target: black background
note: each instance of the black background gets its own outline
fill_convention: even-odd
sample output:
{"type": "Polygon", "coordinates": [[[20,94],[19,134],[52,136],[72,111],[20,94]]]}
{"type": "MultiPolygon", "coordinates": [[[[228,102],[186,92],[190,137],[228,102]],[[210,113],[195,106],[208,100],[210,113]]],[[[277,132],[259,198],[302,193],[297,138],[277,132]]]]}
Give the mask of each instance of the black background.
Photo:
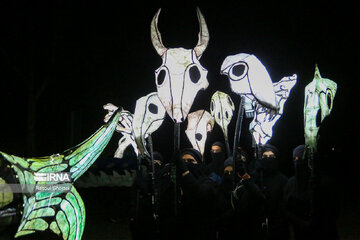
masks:
{"type": "MultiPolygon", "coordinates": [[[[322,76],[334,80],[338,85],[332,116],[336,128],[331,129],[335,138],[341,138],[345,158],[333,169],[338,169],[337,176],[345,185],[351,181],[355,183],[349,190],[359,193],[357,171],[358,115],[357,93],[358,41],[355,36],[359,26],[356,14],[356,6],[343,1],[331,2],[294,3],[290,1],[280,3],[270,2],[263,4],[250,1],[175,1],[171,2],[113,1],[25,1],[3,0],[0,4],[1,13],[0,52],[0,96],[1,120],[0,149],[5,152],[21,156],[28,154],[26,145],[29,83],[39,90],[46,81],[44,90],[38,99],[36,113],[36,156],[48,155],[65,150],[88,137],[102,125],[105,112],[101,107],[109,102],[133,112],[136,99],[156,90],[154,72],[161,64],[161,59],[153,48],[150,38],[150,22],[157,10],[162,8],[159,20],[159,26],[164,46],[192,48],[196,45],[199,28],[195,8],[199,6],[205,18],[210,34],[210,43],[199,62],[208,70],[209,88],[197,95],[191,111],[202,109],[209,110],[210,97],[217,89],[230,94],[237,107],[240,98],[231,92],[227,77],[220,74],[220,66],[226,56],[243,52],[256,55],[266,67],[274,82],[296,73],[298,80],[285,106],[284,114],[275,126],[271,143],[277,146],[282,154],[282,170],[288,175],[292,174],[291,152],[293,148],[304,142],[303,117],[304,88],[313,78],[315,64],[318,64],[322,76]]],[[[153,134],[154,148],[164,154],[166,158],[171,157],[173,124],[168,116],[160,129],[153,134]]],[[[249,121],[244,121],[241,145],[249,147],[251,143],[248,127],[249,121]]],[[[209,136],[209,143],[222,138],[220,127],[215,127],[213,134],[209,136]]],[[[230,129],[230,143],[232,143],[235,120],[234,116],[230,129]]],[[[182,146],[190,145],[183,131],[182,146]]],[[[186,128],[185,122],[181,128],[186,128]]]]}
{"type": "MultiPolygon", "coordinates": [[[[212,3],[202,2],[181,3],[155,2],[150,3],[109,1],[104,2],[70,1],[1,1],[2,23],[0,47],[1,108],[2,112],[0,146],[3,151],[26,156],[27,112],[29,84],[40,90],[43,81],[47,83],[37,102],[36,119],[36,155],[41,156],[61,151],[86,138],[100,126],[105,113],[101,105],[111,102],[133,112],[136,99],[156,90],[154,72],[161,64],[161,60],[153,48],[150,38],[150,22],[156,11],[161,7],[159,26],[165,46],[191,48],[197,43],[198,25],[195,8],[199,6],[206,20],[210,34],[210,43],[200,61],[208,71],[209,88],[199,93],[191,110],[208,109],[211,96],[218,89],[231,95],[237,106],[240,98],[232,93],[226,76],[219,75],[221,63],[226,56],[242,52],[256,55],[267,68],[274,82],[296,73],[298,80],[285,106],[285,113],[275,126],[271,142],[279,147],[286,157],[295,146],[303,142],[303,110],[304,88],[313,78],[315,64],[318,64],[322,76],[333,80],[339,84],[333,114],[347,138],[355,137],[350,142],[356,141],[357,118],[350,115],[356,113],[357,53],[355,7],[345,3],[307,4],[281,3],[253,4],[246,2],[234,2],[224,1],[212,3]]],[[[172,136],[166,128],[172,129],[172,122],[168,117],[164,124],[154,136],[155,150],[172,141],[172,136]]],[[[217,126],[209,140],[221,138],[217,126]]],[[[245,120],[243,133],[247,143],[247,124],[245,120]]],[[[234,116],[230,130],[230,142],[235,122],[234,116]]],[[[185,146],[190,143],[184,138],[185,146]]]]}

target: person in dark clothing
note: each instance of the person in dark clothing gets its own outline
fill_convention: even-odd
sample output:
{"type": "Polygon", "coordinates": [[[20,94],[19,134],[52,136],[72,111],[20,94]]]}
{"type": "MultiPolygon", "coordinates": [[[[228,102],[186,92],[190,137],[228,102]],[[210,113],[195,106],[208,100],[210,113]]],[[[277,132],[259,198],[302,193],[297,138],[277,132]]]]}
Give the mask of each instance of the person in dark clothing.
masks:
{"type": "Polygon", "coordinates": [[[231,210],[228,211],[226,217],[224,214],[222,221],[224,223],[222,231],[219,234],[219,239],[230,239],[236,237],[247,239],[263,239],[261,223],[264,216],[265,197],[256,183],[255,179],[246,171],[247,167],[243,166],[246,164],[247,160],[244,155],[241,155],[240,159],[237,159],[237,163],[235,165],[235,171],[233,171],[233,158],[228,158],[225,162],[224,166],[225,168],[224,172],[223,185],[222,185],[224,189],[230,189],[225,185],[226,181],[234,181],[233,179],[229,180],[229,178],[235,178],[236,186],[234,190],[230,192],[230,204],[231,210]]]}
{"type": "Polygon", "coordinates": [[[292,228],[294,237],[295,240],[307,239],[311,239],[313,235],[312,220],[310,186],[310,170],[308,164],[306,160],[303,156],[304,155],[305,145],[298,145],[293,151],[294,175],[288,181],[285,187],[284,193],[285,209],[284,213],[292,228]]]}
{"type": "Polygon", "coordinates": [[[212,144],[210,152],[211,154],[211,159],[210,163],[208,163],[207,167],[208,167],[210,174],[210,179],[212,179],[215,183],[220,184],[221,180],[221,178],[223,175],[224,165],[223,167],[226,156],[225,149],[223,142],[217,141],[212,144]]]}
{"type": "Polygon", "coordinates": [[[152,176],[152,182],[153,190],[152,188],[153,200],[152,198],[153,206],[153,214],[156,222],[158,222],[159,215],[160,199],[160,187],[161,187],[159,179],[160,179],[161,168],[162,168],[164,161],[162,154],[159,152],[153,152],[153,156],[154,164],[152,176]]]}
{"type": "Polygon", "coordinates": [[[158,196],[153,195],[155,194],[154,188],[156,190],[158,186],[156,182],[152,177],[152,174],[156,174],[159,170],[161,165],[162,157],[160,153],[154,152],[154,168],[151,169],[151,162],[147,159],[143,159],[142,164],[138,170],[132,188],[132,196],[130,216],[130,230],[132,234],[132,239],[136,240],[139,239],[147,239],[149,238],[154,239],[158,239],[158,230],[155,217],[156,217],[158,196]],[[155,202],[154,200],[155,196],[157,198],[155,202]],[[153,169],[156,172],[152,173],[153,169]]]}
{"type": "Polygon", "coordinates": [[[283,195],[285,186],[288,180],[286,176],[281,173],[278,169],[278,164],[279,152],[275,146],[268,144],[262,145],[262,157],[259,161],[259,164],[256,170],[255,177],[258,181],[258,185],[261,189],[266,199],[265,206],[265,215],[264,230],[266,233],[266,239],[272,240],[273,239],[282,240],[282,239],[286,240],[290,238],[289,228],[288,224],[284,215],[284,208],[283,195]]]}
{"type": "Polygon", "coordinates": [[[176,162],[178,173],[181,192],[180,203],[180,226],[179,233],[181,232],[184,239],[216,239],[216,221],[219,209],[217,188],[213,181],[210,180],[208,176],[206,167],[202,162],[201,154],[197,150],[190,148],[186,148],[181,151],[179,157],[176,162]]]}
{"type": "Polygon", "coordinates": [[[314,237],[319,238],[333,240],[339,239],[339,236],[337,228],[337,221],[340,211],[340,198],[341,194],[339,185],[342,180],[341,173],[345,153],[343,149],[345,149],[344,141],[346,141],[347,136],[342,135],[342,130],[339,126],[339,123],[335,121],[333,113],[322,121],[318,134],[317,152],[314,158],[314,169],[312,169],[313,175],[310,180],[312,185],[313,218],[312,222],[314,230],[314,237]]]}
{"type": "MultiPolygon", "coordinates": [[[[179,225],[178,216],[174,213],[178,211],[174,201],[179,202],[174,198],[175,194],[175,189],[174,183],[172,177],[172,167],[170,163],[166,163],[168,164],[163,165],[160,170],[156,177],[158,186],[159,196],[158,201],[159,217],[158,221],[159,231],[159,239],[164,240],[170,239],[179,240],[183,238],[178,234],[178,229],[179,225]]],[[[179,188],[176,188],[176,195],[179,196],[180,194],[179,188]]]]}
{"type": "Polygon", "coordinates": [[[234,158],[230,157],[225,160],[224,165],[224,173],[219,187],[220,191],[220,195],[222,202],[222,211],[220,216],[218,220],[218,240],[229,239],[236,236],[237,230],[237,221],[235,211],[231,203],[231,195],[234,188],[234,180],[238,182],[238,178],[234,179],[233,172],[233,159],[234,158]]]}
{"type": "Polygon", "coordinates": [[[225,148],[223,143],[219,141],[217,141],[213,143],[211,147],[211,153],[218,153],[223,152],[223,153],[225,152],[225,148]]]}

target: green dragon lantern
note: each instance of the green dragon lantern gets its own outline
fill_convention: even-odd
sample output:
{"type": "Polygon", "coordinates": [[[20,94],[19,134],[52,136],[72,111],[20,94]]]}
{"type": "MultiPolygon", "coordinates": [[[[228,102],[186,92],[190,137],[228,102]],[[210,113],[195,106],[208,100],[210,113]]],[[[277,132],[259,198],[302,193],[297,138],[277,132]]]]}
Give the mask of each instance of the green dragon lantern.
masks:
{"type": "Polygon", "coordinates": [[[118,122],[121,113],[120,110],[114,113],[110,120],[91,136],[80,144],[61,153],[51,155],[51,156],[35,158],[24,158],[0,152],[0,159],[9,161],[18,178],[19,183],[23,197],[23,205],[24,207],[21,221],[14,238],[49,230],[67,240],[80,240],[84,231],[85,221],[85,205],[73,184],[94,162],[99,156],[107,145],[112,136],[118,122]],[[40,188],[66,185],[60,180],[41,178],[44,174],[65,173],[69,175],[70,181],[64,190],[50,191],[39,191],[40,188]]]}

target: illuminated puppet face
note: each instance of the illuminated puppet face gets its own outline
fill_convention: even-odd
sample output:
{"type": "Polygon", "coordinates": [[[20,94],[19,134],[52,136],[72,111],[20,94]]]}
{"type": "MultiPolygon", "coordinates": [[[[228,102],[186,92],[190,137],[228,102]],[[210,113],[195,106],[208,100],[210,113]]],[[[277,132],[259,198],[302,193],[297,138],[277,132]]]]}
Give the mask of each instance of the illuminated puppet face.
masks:
{"type": "Polygon", "coordinates": [[[261,105],[256,105],[255,115],[252,122],[250,123],[249,128],[257,144],[264,144],[271,139],[273,131],[272,132],[273,127],[277,121],[283,113],[284,105],[289,96],[291,90],[295,84],[297,79],[297,75],[295,73],[293,76],[287,77],[282,78],[280,81],[273,84],[273,87],[276,94],[276,100],[280,109],[277,113],[273,114],[266,111],[264,109],[261,105]]]}
{"type": "Polygon", "coordinates": [[[221,74],[227,75],[230,81],[232,91],[238,94],[243,95],[251,100],[256,100],[260,104],[269,109],[277,111],[277,104],[276,99],[271,79],[265,67],[256,56],[243,53],[226,57],[221,67],[221,74]]]}
{"type": "Polygon", "coordinates": [[[204,110],[198,110],[198,111],[190,113],[188,116],[188,124],[187,129],[185,132],[193,147],[194,148],[198,150],[203,156],[206,141],[207,137],[207,133],[212,131],[214,124],[214,118],[212,117],[210,113],[204,110]]]}
{"type": "Polygon", "coordinates": [[[174,48],[166,48],[162,42],[160,33],[157,26],[160,9],[154,17],[151,24],[151,35],[153,46],[162,58],[162,64],[155,72],[156,84],[159,98],[171,118],[177,123],[182,122],[186,119],[195,98],[199,90],[208,88],[207,74],[207,70],[200,64],[199,60],[206,48],[209,38],[209,33],[204,18],[199,9],[197,9],[197,12],[200,25],[199,40],[197,45],[194,49],[174,48]]]}
{"type": "Polygon", "coordinates": [[[137,146],[143,156],[145,154],[149,156],[149,154],[145,147],[146,145],[145,139],[160,127],[165,117],[166,112],[161,102],[160,101],[156,92],[153,92],[137,100],[135,110],[133,117],[134,117],[133,122],[133,135],[136,141],[137,146]]]}
{"type": "Polygon", "coordinates": [[[322,78],[319,71],[318,67],[316,66],[314,77],[313,81],[306,86],[305,89],[304,117],[305,135],[305,144],[311,148],[316,150],[317,140],[317,136],[320,125],[324,118],[329,115],[333,107],[333,102],[336,92],[337,88],[337,84],[330,79],[322,78]]]}
{"type": "Polygon", "coordinates": [[[212,116],[214,117],[216,122],[221,128],[223,132],[226,139],[227,139],[227,130],[233,115],[233,111],[235,110],[235,107],[233,102],[229,95],[225,93],[218,91],[213,94],[213,95],[211,99],[210,111],[212,116]]]}

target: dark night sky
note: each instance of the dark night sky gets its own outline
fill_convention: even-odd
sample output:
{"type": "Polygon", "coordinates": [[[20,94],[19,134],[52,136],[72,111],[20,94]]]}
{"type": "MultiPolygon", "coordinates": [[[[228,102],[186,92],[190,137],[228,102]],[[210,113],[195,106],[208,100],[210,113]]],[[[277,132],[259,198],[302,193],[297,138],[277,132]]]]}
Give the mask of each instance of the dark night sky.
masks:
{"type": "MultiPolygon", "coordinates": [[[[45,88],[38,100],[36,130],[36,156],[48,155],[71,147],[71,116],[75,116],[74,143],[78,143],[92,134],[101,125],[105,113],[101,105],[111,102],[133,112],[136,99],[156,90],[153,71],[161,65],[161,60],[153,48],[150,38],[150,22],[158,8],[162,8],[159,20],[159,26],[164,44],[168,47],[193,48],[197,41],[198,25],[195,8],[199,6],[206,20],[210,34],[210,43],[200,61],[208,71],[209,88],[204,92],[199,93],[191,111],[204,108],[208,111],[211,96],[217,89],[230,94],[237,106],[240,98],[231,92],[227,78],[219,74],[221,64],[226,56],[242,52],[256,55],[268,69],[273,81],[278,81],[284,76],[298,74],[298,82],[286,104],[284,114],[275,127],[272,142],[280,148],[285,158],[289,157],[293,148],[303,142],[303,89],[313,79],[315,62],[319,66],[322,76],[333,80],[339,84],[333,114],[339,127],[333,132],[349,138],[345,143],[351,143],[350,137],[354,135],[358,120],[344,124],[351,111],[355,83],[357,79],[355,59],[357,49],[355,35],[358,24],[355,20],[355,7],[342,2],[308,5],[304,3],[294,4],[289,2],[280,4],[269,3],[265,5],[251,1],[216,1],[212,4],[207,1],[168,3],[168,1],[147,3],[136,1],[124,4],[124,1],[25,1],[5,0],[0,2],[2,28],[0,34],[1,124],[0,150],[21,156],[26,154],[28,84],[34,79],[33,85],[37,88],[46,80],[45,88]]],[[[154,135],[155,149],[167,151],[172,140],[172,123],[168,117],[163,126],[154,135]]],[[[248,144],[248,122],[244,121],[242,144],[248,144]]],[[[211,141],[218,138],[219,128],[215,128],[211,141]]],[[[183,138],[183,145],[189,144],[183,138]]],[[[234,128],[234,121],[229,130],[234,128]]],[[[285,165],[292,164],[288,160],[285,165]]]]}

